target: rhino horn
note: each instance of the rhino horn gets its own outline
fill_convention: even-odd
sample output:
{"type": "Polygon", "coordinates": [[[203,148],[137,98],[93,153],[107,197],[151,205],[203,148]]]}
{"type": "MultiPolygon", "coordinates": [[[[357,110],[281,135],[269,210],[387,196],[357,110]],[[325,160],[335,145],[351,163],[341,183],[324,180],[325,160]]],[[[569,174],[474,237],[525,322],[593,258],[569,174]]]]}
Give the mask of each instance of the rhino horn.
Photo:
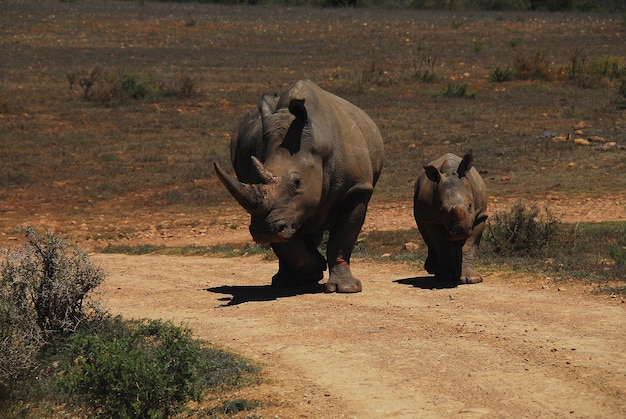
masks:
{"type": "Polygon", "coordinates": [[[272,172],[265,168],[262,162],[255,156],[251,156],[252,163],[254,167],[264,183],[267,184],[277,183],[278,179],[272,172]]]}
{"type": "Polygon", "coordinates": [[[244,209],[251,214],[262,212],[268,207],[267,202],[267,195],[264,189],[264,185],[259,185],[243,183],[237,180],[237,179],[223,171],[216,161],[214,165],[217,176],[231,194],[244,209]]]}

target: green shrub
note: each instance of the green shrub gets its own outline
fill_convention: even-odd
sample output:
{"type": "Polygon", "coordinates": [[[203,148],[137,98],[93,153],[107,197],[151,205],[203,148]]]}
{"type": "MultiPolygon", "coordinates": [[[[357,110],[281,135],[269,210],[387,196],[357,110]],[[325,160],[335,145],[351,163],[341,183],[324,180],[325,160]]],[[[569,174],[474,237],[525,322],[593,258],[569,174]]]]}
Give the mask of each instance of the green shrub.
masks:
{"type": "Polygon", "coordinates": [[[468,91],[468,87],[467,84],[449,83],[443,93],[443,97],[450,97],[467,98],[474,99],[477,93],[468,91]]]}
{"type": "Polygon", "coordinates": [[[69,338],[73,355],[66,366],[65,374],[60,378],[60,384],[89,408],[94,415],[101,417],[134,417],[155,418],[168,417],[174,413],[187,401],[199,399],[202,387],[198,375],[202,349],[199,342],[192,339],[190,331],[159,320],[146,320],[139,322],[123,322],[119,317],[93,331],[89,328],[80,331],[69,338]]]}
{"type": "Polygon", "coordinates": [[[545,216],[541,216],[539,208],[535,205],[527,206],[521,201],[512,206],[508,212],[497,212],[489,219],[487,232],[485,239],[486,244],[493,253],[506,256],[517,255],[539,255],[555,236],[559,222],[546,207],[545,216]]]}
{"type": "Polygon", "coordinates": [[[511,81],[513,78],[513,71],[509,68],[503,70],[499,67],[495,67],[497,68],[491,73],[490,77],[490,81],[501,83],[511,81]]]}

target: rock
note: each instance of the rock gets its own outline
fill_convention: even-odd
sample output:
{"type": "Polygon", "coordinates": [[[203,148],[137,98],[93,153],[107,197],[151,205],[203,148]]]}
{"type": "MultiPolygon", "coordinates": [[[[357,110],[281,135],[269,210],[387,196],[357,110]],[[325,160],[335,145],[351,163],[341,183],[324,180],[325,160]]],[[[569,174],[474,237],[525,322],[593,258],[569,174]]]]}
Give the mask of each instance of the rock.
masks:
{"type": "Polygon", "coordinates": [[[590,142],[587,140],[583,138],[576,138],[573,142],[579,145],[583,145],[587,146],[590,145],[590,142]]]}
{"type": "Polygon", "coordinates": [[[416,251],[419,250],[419,245],[413,242],[408,242],[403,245],[404,250],[412,251],[416,251]]]}
{"type": "Polygon", "coordinates": [[[598,136],[591,136],[590,138],[589,136],[589,141],[592,142],[600,143],[604,143],[606,142],[605,138],[598,136]]]}
{"type": "Polygon", "coordinates": [[[551,141],[554,143],[563,143],[568,141],[569,140],[569,136],[570,135],[566,136],[559,135],[557,136],[552,137],[551,141]]]}
{"type": "Polygon", "coordinates": [[[574,129],[582,129],[587,128],[587,125],[585,121],[579,121],[574,127],[574,129]]]}

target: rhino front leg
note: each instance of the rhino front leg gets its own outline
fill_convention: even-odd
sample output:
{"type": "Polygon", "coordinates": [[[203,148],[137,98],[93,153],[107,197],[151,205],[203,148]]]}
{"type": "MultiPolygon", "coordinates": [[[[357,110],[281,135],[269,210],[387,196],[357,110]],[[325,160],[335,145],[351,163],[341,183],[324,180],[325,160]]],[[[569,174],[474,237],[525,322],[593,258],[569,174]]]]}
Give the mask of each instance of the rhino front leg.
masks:
{"type": "Polygon", "coordinates": [[[288,287],[315,284],[319,282],[323,277],[323,273],[326,269],[326,261],[316,248],[321,241],[321,235],[316,236],[301,236],[295,237],[288,242],[282,243],[272,243],[272,248],[279,260],[279,271],[272,277],[272,285],[278,287],[288,287]]]}
{"type": "Polygon", "coordinates": [[[463,257],[462,270],[460,278],[460,283],[473,284],[483,282],[483,277],[476,271],[475,267],[478,251],[479,244],[485,227],[485,222],[480,222],[474,229],[473,234],[466,242],[463,248],[463,257]]]}
{"type": "Polygon", "coordinates": [[[326,292],[353,293],[362,291],[362,283],[351,274],[350,263],[351,254],[365,219],[368,203],[371,196],[371,189],[368,193],[364,192],[352,195],[352,199],[347,207],[342,211],[331,228],[327,248],[327,256],[330,274],[328,282],[326,284],[326,292]]]}

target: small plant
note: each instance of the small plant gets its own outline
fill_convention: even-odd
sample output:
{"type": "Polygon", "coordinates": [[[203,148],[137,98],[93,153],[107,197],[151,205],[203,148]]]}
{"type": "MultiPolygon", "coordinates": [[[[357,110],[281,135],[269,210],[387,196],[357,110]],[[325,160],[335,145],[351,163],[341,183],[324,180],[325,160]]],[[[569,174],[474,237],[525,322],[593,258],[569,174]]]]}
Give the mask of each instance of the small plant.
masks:
{"type": "Polygon", "coordinates": [[[529,58],[518,55],[514,60],[513,68],[514,68],[516,77],[522,80],[542,80],[546,81],[551,79],[550,59],[541,52],[537,52],[532,58],[529,58]]]}
{"type": "Polygon", "coordinates": [[[477,93],[468,91],[468,87],[467,84],[449,83],[443,93],[443,97],[448,97],[467,98],[471,99],[475,98],[476,94],[477,93]]]}
{"type": "Polygon", "coordinates": [[[484,45],[474,40],[472,43],[472,51],[475,53],[479,53],[483,51],[484,47],[484,45]]]}
{"type": "Polygon", "coordinates": [[[617,90],[621,97],[618,99],[619,107],[623,109],[626,109],[626,78],[622,80],[621,80],[618,86],[617,90]]]}
{"type": "Polygon", "coordinates": [[[493,215],[488,222],[488,229],[484,240],[495,254],[507,256],[520,255],[526,255],[531,256],[540,254],[545,247],[550,243],[557,233],[559,222],[546,207],[545,215],[541,217],[541,212],[536,205],[527,206],[521,201],[512,206],[509,212],[500,212],[493,215]]]}
{"type": "Polygon", "coordinates": [[[513,72],[510,68],[502,69],[500,67],[496,67],[496,69],[491,73],[490,77],[490,81],[501,83],[511,81],[513,78],[514,73],[513,72]]]}
{"type": "Polygon", "coordinates": [[[623,235],[617,239],[617,243],[609,248],[609,254],[615,263],[616,266],[621,267],[626,267],[626,224],[624,224],[623,235]]]}

